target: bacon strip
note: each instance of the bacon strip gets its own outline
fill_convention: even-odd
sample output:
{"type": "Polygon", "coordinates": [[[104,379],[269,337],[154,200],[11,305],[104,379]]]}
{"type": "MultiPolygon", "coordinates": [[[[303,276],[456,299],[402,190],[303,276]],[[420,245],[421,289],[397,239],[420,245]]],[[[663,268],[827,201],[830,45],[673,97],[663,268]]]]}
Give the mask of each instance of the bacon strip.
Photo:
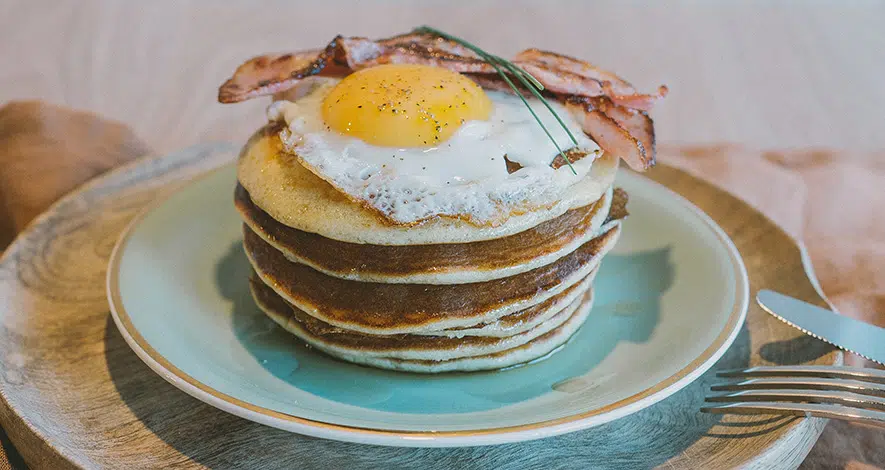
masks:
{"type": "Polygon", "coordinates": [[[582,126],[583,130],[607,152],[619,156],[634,170],[643,171],[655,165],[655,138],[652,120],[644,111],[631,110],[616,105],[606,98],[572,97],[565,98],[567,108],[582,126]]]}
{"type": "MultiPolygon", "coordinates": [[[[553,95],[556,101],[563,102],[587,135],[588,135],[605,151],[621,158],[634,170],[643,171],[654,166],[656,148],[653,121],[646,112],[627,108],[616,104],[606,97],[587,97],[572,95],[553,95]]],[[[498,75],[474,74],[465,74],[483,88],[487,89],[512,93],[512,89],[498,75]]],[[[530,92],[523,87],[519,86],[521,92],[527,97],[530,92]]]]}
{"type": "Polygon", "coordinates": [[[515,63],[528,72],[544,85],[546,90],[559,94],[594,97],[604,95],[605,91],[602,83],[597,81],[566,70],[560,70],[548,67],[544,64],[537,62],[514,61],[515,63]]]}
{"type": "Polygon", "coordinates": [[[659,86],[657,94],[641,94],[621,95],[614,93],[607,83],[602,86],[606,91],[606,95],[613,103],[627,108],[649,112],[652,109],[654,104],[660,99],[664,98],[670,90],[664,85],[659,86]]]}
{"type": "Polygon", "coordinates": [[[630,83],[611,72],[599,68],[587,62],[568,56],[552,52],[532,48],[521,52],[515,57],[516,61],[536,62],[555,70],[574,74],[594,80],[601,84],[609,83],[613,93],[625,95],[635,94],[636,90],[630,83]]]}
{"type": "MultiPolygon", "coordinates": [[[[655,165],[656,145],[653,121],[647,113],[643,111],[630,109],[616,105],[604,98],[600,98],[595,105],[597,109],[613,120],[635,138],[645,151],[645,158],[632,161],[622,156],[631,168],[645,170],[655,165]]],[[[588,133],[592,136],[593,129],[589,129],[588,133]]]]}
{"type": "Polygon", "coordinates": [[[222,103],[238,102],[257,97],[281,92],[293,87],[303,78],[319,73],[323,68],[312,67],[317,61],[321,51],[313,50],[280,55],[267,55],[255,57],[240,65],[236,70],[232,78],[228,79],[219,89],[218,101],[222,103]]]}
{"type": "MultiPolygon", "coordinates": [[[[279,95],[295,87],[304,79],[313,76],[344,76],[354,71],[382,64],[420,64],[437,66],[463,73],[485,88],[512,92],[493,66],[469,49],[456,42],[425,33],[408,33],[378,41],[360,37],[336,37],[323,49],[286,54],[255,57],[237,68],[233,76],[219,88],[218,100],[223,103],[232,103],[266,95],[279,95]]],[[[513,62],[534,76],[545,87],[544,94],[565,103],[591,137],[607,152],[620,156],[631,167],[641,171],[655,164],[653,124],[647,113],[658,99],[666,96],[667,88],[661,85],[656,94],[641,94],[628,82],[614,74],[572,57],[536,49],[529,49],[518,54],[513,62]]]]}
{"type": "Polygon", "coordinates": [[[570,102],[566,106],[584,130],[602,149],[619,157],[635,170],[643,171],[654,165],[654,154],[649,152],[643,143],[611,117],[598,109],[594,109],[591,104],[570,102]]]}

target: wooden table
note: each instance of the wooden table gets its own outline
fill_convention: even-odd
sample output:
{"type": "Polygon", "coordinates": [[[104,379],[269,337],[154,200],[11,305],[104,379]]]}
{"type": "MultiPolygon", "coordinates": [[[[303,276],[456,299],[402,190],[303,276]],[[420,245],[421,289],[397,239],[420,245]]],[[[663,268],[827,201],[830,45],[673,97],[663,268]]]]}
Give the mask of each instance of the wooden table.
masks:
{"type": "Polygon", "coordinates": [[[234,106],[216,104],[216,88],[244,58],[258,53],[317,47],[338,33],[372,36],[391,35],[425,23],[470,39],[505,56],[531,45],[584,57],[630,78],[639,88],[650,90],[662,82],[670,86],[671,94],[654,113],[659,141],[671,143],[705,143],[738,142],[757,148],[821,147],[857,150],[885,149],[882,112],[885,108],[884,65],[885,35],[881,31],[885,3],[758,5],[695,5],[692,1],[629,7],[619,2],[595,2],[590,6],[568,1],[550,2],[427,1],[417,5],[391,1],[362,2],[335,0],[319,2],[271,1],[260,8],[245,0],[173,2],[63,1],[51,3],[9,0],[0,3],[0,103],[14,99],[35,98],[92,111],[127,123],[159,153],[212,140],[242,141],[262,118],[265,102],[257,101],[234,106]]]}

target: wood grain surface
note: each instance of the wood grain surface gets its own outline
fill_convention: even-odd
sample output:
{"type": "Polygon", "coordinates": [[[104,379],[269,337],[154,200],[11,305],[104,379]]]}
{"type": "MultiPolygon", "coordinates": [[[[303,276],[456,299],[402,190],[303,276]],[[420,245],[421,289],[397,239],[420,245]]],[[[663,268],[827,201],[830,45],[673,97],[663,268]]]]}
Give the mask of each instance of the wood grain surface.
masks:
{"type": "Polygon", "coordinates": [[[163,152],[206,141],[244,141],[261,120],[265,100],[235,105],[216,104],[217,87],[245,59],[260,53],[319,47],[338,34],[384,37],[428,22],[505,56],[533,46],[575,55],[617,72],[647,91],[665,82],[672,92],[654,112],[659,141],[673,143],[707,143],[738,142],[757,148],[814,147],[867,150],[885,149],[881,112],[885,103],[882,21],[885,17],[885,2],[862,1],[832,2],[701,2],[545,1],[431,0],[412,2],[390,0],[248,1],[3,0],[0,4],[0,100],[36,98],[85,110],[127,123],[156,150],[163,152]]]}
{"type": "MultiPolygon", "coordinates": [[[[365,446],[317,439],[291,434],[240,419],[201,403],[171,386],[147,368],[128,347],[110,319],[103,282],[112,245],[129,220],[151,200],[193,175],[232,160],[236,147],[221,144],[200,146],[159,159],[142,160],[96,180],[61,201],[41,217],[8,248],[0,262],[0,384],[5,406],[0,407],[0,420],[27,462],[35,468],[165,468],[169,467],[278,468],[540,468],[635,468],[658,466],[673,468],[794,468],[801,462],[823,429],[825,420],[784,417],[753,417],[706,415],[698,411],[716,369],[762,364],[833,363],[842,360],[839,352],[783,324],[752,304],[744,331],[711,372],[675,395],[639,413],[596,428],[538,441],[490,447],[443,449],[414,449],[365,446]]],[[[713,217],[734,240],[748,267],[752,293],[763,286],[824,305],[806,276],[799,249],[785,233],[745,203],[681,171],[661,165],[648,175],[684,195],[713,217]]]]}

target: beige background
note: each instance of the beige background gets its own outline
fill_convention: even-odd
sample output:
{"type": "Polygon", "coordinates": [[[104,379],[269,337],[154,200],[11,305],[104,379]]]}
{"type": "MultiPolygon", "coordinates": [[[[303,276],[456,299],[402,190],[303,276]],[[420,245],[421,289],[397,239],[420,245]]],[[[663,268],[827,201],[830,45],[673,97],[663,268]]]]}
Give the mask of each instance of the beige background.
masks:
{"type": "Polygon", "coordinates": [[[163,151],[210,139],[241,139],[259,122],[264,102],[220,106],[215,101],[217,86],[247,57],[269,51],[295,50],[323,45],[336,34],[387,36],[427,22],[504,55],[532,46],[567,52],[618,72],[645,90],[666,82],[672,93],[654,114],[660,141],[674,143],[741,142],[760,148],[808,146],[869,150],[885,148],[885,31],[885,2],[780,2],[774,7],[761,2],[629,2],[531,1],[498,2],[480,1],[276,1],[263,3],[242,1],[58,1],[3,0],[0,4],[0,102],[31,97],[91,110],[127,123],[156,150],[163,151]]]}
{"type": "MultiPolygon", "coordinates": [[[[869,153],[885,149],[885,2],[782,2],[773,7],[757,2],[669,2],[644,5],[609,2],[487,2],[483,1],[365,2],[330,0],[322,2],[270,1],[259,7],[245,1],[83,1],[43,2],[0,0],[0,101],[34,98],[95,112],[128,124],[152,148],[161,152],[208,140],[243,140],[262,120],[263,101],[225,106],[215,103],[216,88],[244,58],[260,53],[320,46],[337,34],[388,36],[425,22],[474,41],[504,56],[531,45],[569,53],[617,71],[647,91],[664,82],[672,92],[654,113],[659,140],[665,143],[712,144],[706,148],[671,147],[661,158],[719,184],[753,204],[808,245],[824,289],[843,313],[885,325],[885,316],[874,318],[871,313],[885,313],[885,218],[882,212],[885,152],[869,153]],[[767,152],[798,147],[839,149],[835,152],[767,152]],[[742,143],[744,147],[720,146],[724,142],[742,143]]],[[[882,450],[885,433],[831,423],[805,465],[812,468],[870,468],[885,466],[882,450]]],[[[73,186],[79,170],[101,170],[90,162],[68,161],[59,166],[42,161],[48,170],[22,180],[20,171],[7,172],[22,182],[65,173],[73,186]]],[[[64,127],[43,130],[49,135],[70,136],[64,127]]],[[[52,128],[54,120],[39,116],[33,121],[52,128]]],[[[63,140],[49,147],[66,148],[63,140]]]]}

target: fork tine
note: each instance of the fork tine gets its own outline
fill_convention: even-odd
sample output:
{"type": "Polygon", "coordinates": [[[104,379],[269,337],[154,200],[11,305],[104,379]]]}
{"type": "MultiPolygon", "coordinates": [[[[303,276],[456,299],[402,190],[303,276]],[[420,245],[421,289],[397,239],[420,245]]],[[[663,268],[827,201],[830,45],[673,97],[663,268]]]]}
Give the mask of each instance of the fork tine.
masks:
{"type": "Polygon", "coordinates": [[[798,389],[834,390],[874,395],[885,396],[885,384],[871,383],[854,380],[823,378],[775,377],[749,379],[736,382],[711,386],[711,391],[736,391],[752,389],[798,389]]]}
{"type": "Polygon", "coordinates": [[[835,378],[861,380],[885,384],[885,370],[836,366],[758,366],[745,369],[740,369],[721,371],[716,374],[721,377],[734,378],[772,377],[781,376],[835,378]]]}
{"type": "Polygon", "coordinates": [[[702,407],[701,411],[706,413],[725,414],[745,414],[749,415],[760,414],[787,414],[799,416],[810,416],[866,423],[885,427],[885,412],[860,409],[830,404],[788,403],[766,402],[742,402],[740,403],[732,403],[702,407]]]}
{"type": "Polygon", "coordinates": [[[737,402],[776,401],[799,402],[836,403],[844,405],[885,411],[885,398],[860,394],[851,392],[845,392],[826,390],[785,390],[764,389],[760,390],[747,390],[705,397],[707,402],[737,402]]]}

